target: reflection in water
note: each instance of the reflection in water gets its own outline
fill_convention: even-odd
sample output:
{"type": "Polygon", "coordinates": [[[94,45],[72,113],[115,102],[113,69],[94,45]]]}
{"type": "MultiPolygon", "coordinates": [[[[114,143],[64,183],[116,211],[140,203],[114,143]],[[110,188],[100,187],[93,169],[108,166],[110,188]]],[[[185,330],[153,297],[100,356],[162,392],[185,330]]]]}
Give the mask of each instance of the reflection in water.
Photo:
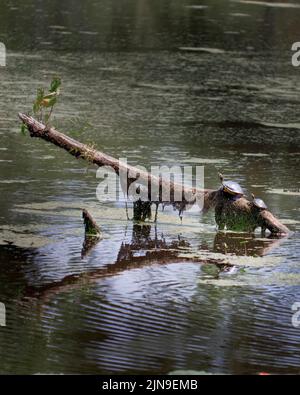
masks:
{"type": "Polygon", "coordinates": [[[215,237],[214,242],[214,252],[220,252],[224,254],[231,253],[239,256],[243,255],[250,256],[263,256],[270,252],[282,243],[282,239],[274,237],[271,237],[267,239],[260,239],[256,237],[252,234],[245,236],[245,234],[232,233],[228,233],[218,232],[215,237]]]}
{"type": "MultiPolygon", "coordinates": [[[[58,372],[64,369],[68,372],[95,373],[141,372],[156,373],[166,372],[185,368],[205,370],[208,363],[211,372],[230,372],[232,363],[236,364],[236,373],[257,373],[263,365],[270,372],[297,372],[299,364],[298,341],[297,329],[290,327],[288,305],[292,299],[283,300],[280,293],[266,291],[264,284],[257,287],[222,286],[196,281],[200,278],[220,278],[215,271],[205,269],[202,274],[199,262],[189,260],[176,262],[175,249],[188,247],[187,243],[180,240],[169,244],[161,237],[150,237],[150,226],[138,226],[133,229],[130,243],[121,245],[116,263],[80,277],[66,278],[51,288],[46,286],[34,295],[25,290],[26,297],[16,303],[9,315],[10,324],[3,332],[13,340],[8,346],[8,351],[5,355],[7,370],[13,368],[18,372],[58,372]],[[14,361],[14,353],[19,342],[27,346],[26,359],[14,361]],[[289,349],[282,348],[277,359],[273,360],[274,346],[289,341],[289,349]],[[255,342],[249,337],[249,333],[256,334],[255,342]],[[39,359],[34,352],[40,350],[39,359]],[[213,345],[215,353],[209,353],[213,345]]],[[[252,272],[247,275],[260,280],[263,273],[256,275],[252,272]]],[[[223,238],[230,245],[231,235],[223,238]]],[[[238,275],[226,274],[233,279],[238,275]]],[[[238,274],[245,279],[246,274],[238,274]]]]}
{"type": "MultiPolygon", "coordinates": [[[[187,249],[190,245],[188,241],[184,240],[179,236],[176,240],[168,241],[162,236],[158,238],[156,226],[154,228],[154,237],[151,236],[151,225],[147,224],[144,225],[133,225],[131,241],[127,243],[122,242],[119,249],[115,262],[110,262],[99,269],[94,270],[80,274],[69,275],[57,282],[53,282],[42,287],[28,287],[25,292],[25,296],[31,296],[39,297],[48,293],[65,291],[71,289],[74,283],[76,287],[81,286],[81,281],[94,281],[105,276],[116,275],[124,271],[154,264],[165,264],[177,262],[183,262],[188,260],[195,261],[199,259],[186,259],[178,256],[183,249],[187,249]]],[[[83,249],[86,249],[86,237],[83,244],[83,249]]],[[[96,244],[88,245],[88,249],[95,247],[96,244]]],[[[212,260],[213,263],[220,264],[217,260],[212,260]]],[[[219,267],[223,267],[222,262],[219,267]]]]}
{"type": "Polygon", "coordinates": [[[39,4],[32,0],[20,2],[0,0],[0,40],[7,46],[7,68],[0,68],[0,233],[0,301],[7,305],[7,326],[0,331],[0,371],[11,373],[61,372],[68,373],[160,373],[183,369],[230,373],[255,373],[259,371],[291,373],[299,373],[299,330],[291,326],[291,305],[300,300],[299,283],[299,195],[287,191],[299,190],[299,69],[291,67],[291,44],[299,40],[299,9],[279,6],[280,2],[240,2],[213,0],[201,2],[174,0],[89,0],[82,2],[46,0],[39,4]],[[247,235],[215,233],[214,215],[193,218],[193,226],[184,226],[187,219],[161,222],[156,227],[135,228],[131,233],[131,224],[116,222],[117,206],[113,206],[114,217],[99,212],[98,219],[106,236],[81,260],[82,228],[76,209],[95,203],[95,169],[85,169],[82,165],[50,145],[20,136],[16,113],[27,110],[37,87],[47,85],[54,75],[59,75],[64,83],[55,121],[57,127],[116,157],[125,157],[134,165],[205,164],[205,187],[215,189],[218,170],[235,180],[265,201],[272,211],[296,233],[281,241],[254,238],[247,235]],[[225,257],[240,269],[233,273],[225,271],[215,264],[205,264],[210,258],[216,263],[225,257]],[[256,256],[255,265],[236,265],[256,256]],[[7,245],[13,238],[20,247],[7,245]],[[29,233],[35,233],[31,243],[27,242],[29,233]]]}
{"type": "MultiPolygon", "coordinates": [[[[258,239],[252,234],[247,235],[234,233],[224,233],[220,232],[216,234],[212,248],[208,248],[205,244],[200,247],[195,255],[190,243],[179,235],[177,238],[170,241],[166,240],[162,234],[159,238],[157,232],[157,227],[154,225],[154,238],[151,234],[151,224],[146,224],[142,225],[134,224],[132,230],[132,237],[129,243],[121,243],[115,262],[111,262],[103,266],[99,269],[90,270],[79,274],[71,274],[56,282],[37,287],[31,286],[26,287],[25,292],[25,298],[30,297],[48,297],[52,294],[69,291],[75,288],[81,287],[82,283],[86,284],[97,281],[100,278],[113,275],[118,275],[123,272],[153,265],[168,265],[166,264],[193,262],[193,263],[214,265],[218,273],[225,271],[229,271],[233,272],[234,264],[228,263],[227,254],[232,254],[240,256],[262,256],[269,252],[279,244],[282,240],[274,239],[258,239]],[[205,253],[201,256],[202,250],[205,253]]],[[[101,241],[85,237],[82,251],[89,252],[101,241]]]]}

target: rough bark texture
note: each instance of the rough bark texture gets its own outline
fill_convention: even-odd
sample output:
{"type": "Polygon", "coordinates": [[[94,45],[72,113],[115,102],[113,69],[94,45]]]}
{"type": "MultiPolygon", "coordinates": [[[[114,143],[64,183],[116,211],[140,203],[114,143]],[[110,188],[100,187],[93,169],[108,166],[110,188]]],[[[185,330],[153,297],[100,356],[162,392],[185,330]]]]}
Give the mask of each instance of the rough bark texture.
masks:
{"type": "Polygon", "coordinates": [[[142,171],[121,161],[94,149],[64,134],[59,132],[53,128],[49,127],[29,116],[19,112],[19,117],[28,128],[31,137],[39,137],[56,145],[64,149],[77,158],[82,158],[101,167],[106,166],[111,168],[119,175],[124,174],[127,178],[127,189],[132,182],[138,180],[138,182],[148,187],[148,197],[150,201],[154,202],[158,201],[163,203],[162,194],[162,190],[168,190],[170,187],[170,198],[166,203],[176,202],[175,197],[180,196],[178,201],[192,204],[196,201],[197,195],[200,200],[199,194],[204,196],[205,205],[210,207],[209,196],[211,190],[201,190],[193,188],[185,188],[181,185],[166,181],[162,177],[157,177],[148,172],[142,171]],[[151,197],[151,186],[157,185],[160,192],[156,198],[151,197]]]}
{"type": "Polygon", "coordinates": [[[203,201],[203,210],[204,212],[211,208],[216,208],[216,222],[221,229],[227,228],[228,229],[253,232],[257,227],[261,227],[262,230],[269,229],[272,234],[280,235],[289,234],[289,229],[284,225],[267,210],[260,210],[255,207],[252,202],[243,197],[237,200],[229,199],[220,189],[216,190],[201,190],[194,188],[186,188],[179,184],[167,181],[160,177],[156,177],[150,173],[140,170],[92,148],[64,134],[59,132],[52,127],[48,127],[31,117],[21,113],[20,112],[19,117],[22,121],[28,127],[31,137],[38,137],[50,142],[64,149],[77,158],[82,158],[101,167],[104,166],[109,166],[119,175],[123,174],[127,182],[127,191],[130,184],[138,179],[138,182],[148,187],[148,202],[145,202],[145,207],[140,207],[138,203],[135,212],[136,219],[143,219],[144,215],[149,217],[149,202],[154,203],[169,203],[178,208],[179,212],[183,211],[188,205],[203,201]],[[167,202],[162,199],[162,190],[168,190],[170,187],[170,198],[167,202]],[[154,200],[151,194],[151,187],[157,184],[159,193],[154,200]],[[179,195],[181,199],[176,200],[179,195]]]}

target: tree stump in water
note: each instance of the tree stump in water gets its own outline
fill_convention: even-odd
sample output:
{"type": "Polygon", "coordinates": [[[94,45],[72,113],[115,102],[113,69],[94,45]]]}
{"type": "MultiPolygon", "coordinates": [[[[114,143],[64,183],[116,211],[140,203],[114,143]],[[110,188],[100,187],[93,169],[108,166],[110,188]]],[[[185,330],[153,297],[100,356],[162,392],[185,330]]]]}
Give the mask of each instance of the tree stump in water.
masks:
{"type": "Polygon", "coordinates": [[[85,237],[82,248],[81,254],[81,258],[83,259],[99,241],[101,237],[101,230],[94,219],[92,217],[90,213],[85,209],[83,209],[82,214],[83,219],[84,221],[85,233],[85,237]]]}
{"type": "Polygon", "coordinates": [[[88,237],[95,237],[99,238],[101,236],[101,232],[100,228],[90,214],[86,209],[83,209],[82,216],[84,220],[85,232],[85,236],[88,237]]]}
{"type": "Polygon", "coordinates": [[[151,210],[151,204],[153,204],[149,201],[143,201],[140,199],[133,203],[133,220],[136,221],[144,221],[147,219],[151,219],[152,215],[151,210]]]}

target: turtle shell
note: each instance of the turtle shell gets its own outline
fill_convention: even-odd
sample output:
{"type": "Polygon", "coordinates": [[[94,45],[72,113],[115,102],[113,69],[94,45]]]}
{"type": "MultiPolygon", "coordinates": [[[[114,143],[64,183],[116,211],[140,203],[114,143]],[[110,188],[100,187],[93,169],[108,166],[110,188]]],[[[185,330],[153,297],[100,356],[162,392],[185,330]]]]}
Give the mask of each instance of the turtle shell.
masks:
{"type": "Polygon", "coordinates": [[[263,209],[267,209],[267,206],[263,200],[259,198],[255,198],[253,201],[253,204],[258,208],[263,209]]]}
{"type": "Polygon", "coordinates": [[[223,191],[233,195],[243,195],[244,193],[242,188],[237,182],[231,181],[224,181],[223,184],[223,191]]]}

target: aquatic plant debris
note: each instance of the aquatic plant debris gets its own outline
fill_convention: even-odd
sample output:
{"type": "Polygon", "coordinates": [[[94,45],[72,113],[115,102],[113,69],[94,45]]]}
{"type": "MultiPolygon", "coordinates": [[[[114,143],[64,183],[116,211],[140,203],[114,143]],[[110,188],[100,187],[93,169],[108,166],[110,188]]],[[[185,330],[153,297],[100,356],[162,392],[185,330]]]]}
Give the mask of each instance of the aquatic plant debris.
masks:
{"type": "MultiPolygon", "coordinates": [[[[82,206],[91,212],[100,225],[113,224],[125,224],[128,222],[125,211],[123,207],[116,207],[112,205],[102,204],[96,201],[73,200],[72,202],[62,201],[50,201],[34,203],[19,204],[14,207],[15,212],[37,216],[43,216],[51,214],[51,216],[64,216],[68,218],[76,218],[77,213],[81,215],[82,206]]],[[[200,220],[195,216],[191,215],[187,212],[182,224],[178,216],[174,216],[173,211],[169,210],[160,211],[160,226],[168,226],[170,233],[173,227],[174,232],[183,234],[184,233],[190,234],[191,231],[198,233],[215,233],[215,227],[198,221],[200,220]]],[[[153,220],[151,221],[146,222],[153,225],[153,220]]]]}
{"type": "Polygon", "coordinates": [[[223,277],[215,278],[201,278],[197,280],[198,284],[214,286],[219,287],[245,287],[243,286],[254,287],[276,286],[280,287],[295,286],[300,286],[300,274],[292,273],[286,273],[278,272],[262,276],[258,274],[242,274],[234,276],[223,277]]]}
{"type": "Polygon", "coordinates": [[[25,226],[17,225],[0,225],[0,245],[12,245],[23,248],[39,248],[44,246],[54,241],[46,236],[40,234],[46,227],[42,225],[37,225],[29,224],[25,226]]]}
{"type": "Polygon", "coordinates": [[[270,256],[257,257],[255,256],[239,256],[232,254],[225,254],[207,251],[203,250],[199,251],[195,250],[193,251],[183,252],[178,255],[179,258],[185,258],[196,259],[198,258],[202,260],[215,260],[221,263],[235,266],[250,267],[261,267],[274,266],[278,265],[282,262],[283,258],[282,257],[270,256]]]}

